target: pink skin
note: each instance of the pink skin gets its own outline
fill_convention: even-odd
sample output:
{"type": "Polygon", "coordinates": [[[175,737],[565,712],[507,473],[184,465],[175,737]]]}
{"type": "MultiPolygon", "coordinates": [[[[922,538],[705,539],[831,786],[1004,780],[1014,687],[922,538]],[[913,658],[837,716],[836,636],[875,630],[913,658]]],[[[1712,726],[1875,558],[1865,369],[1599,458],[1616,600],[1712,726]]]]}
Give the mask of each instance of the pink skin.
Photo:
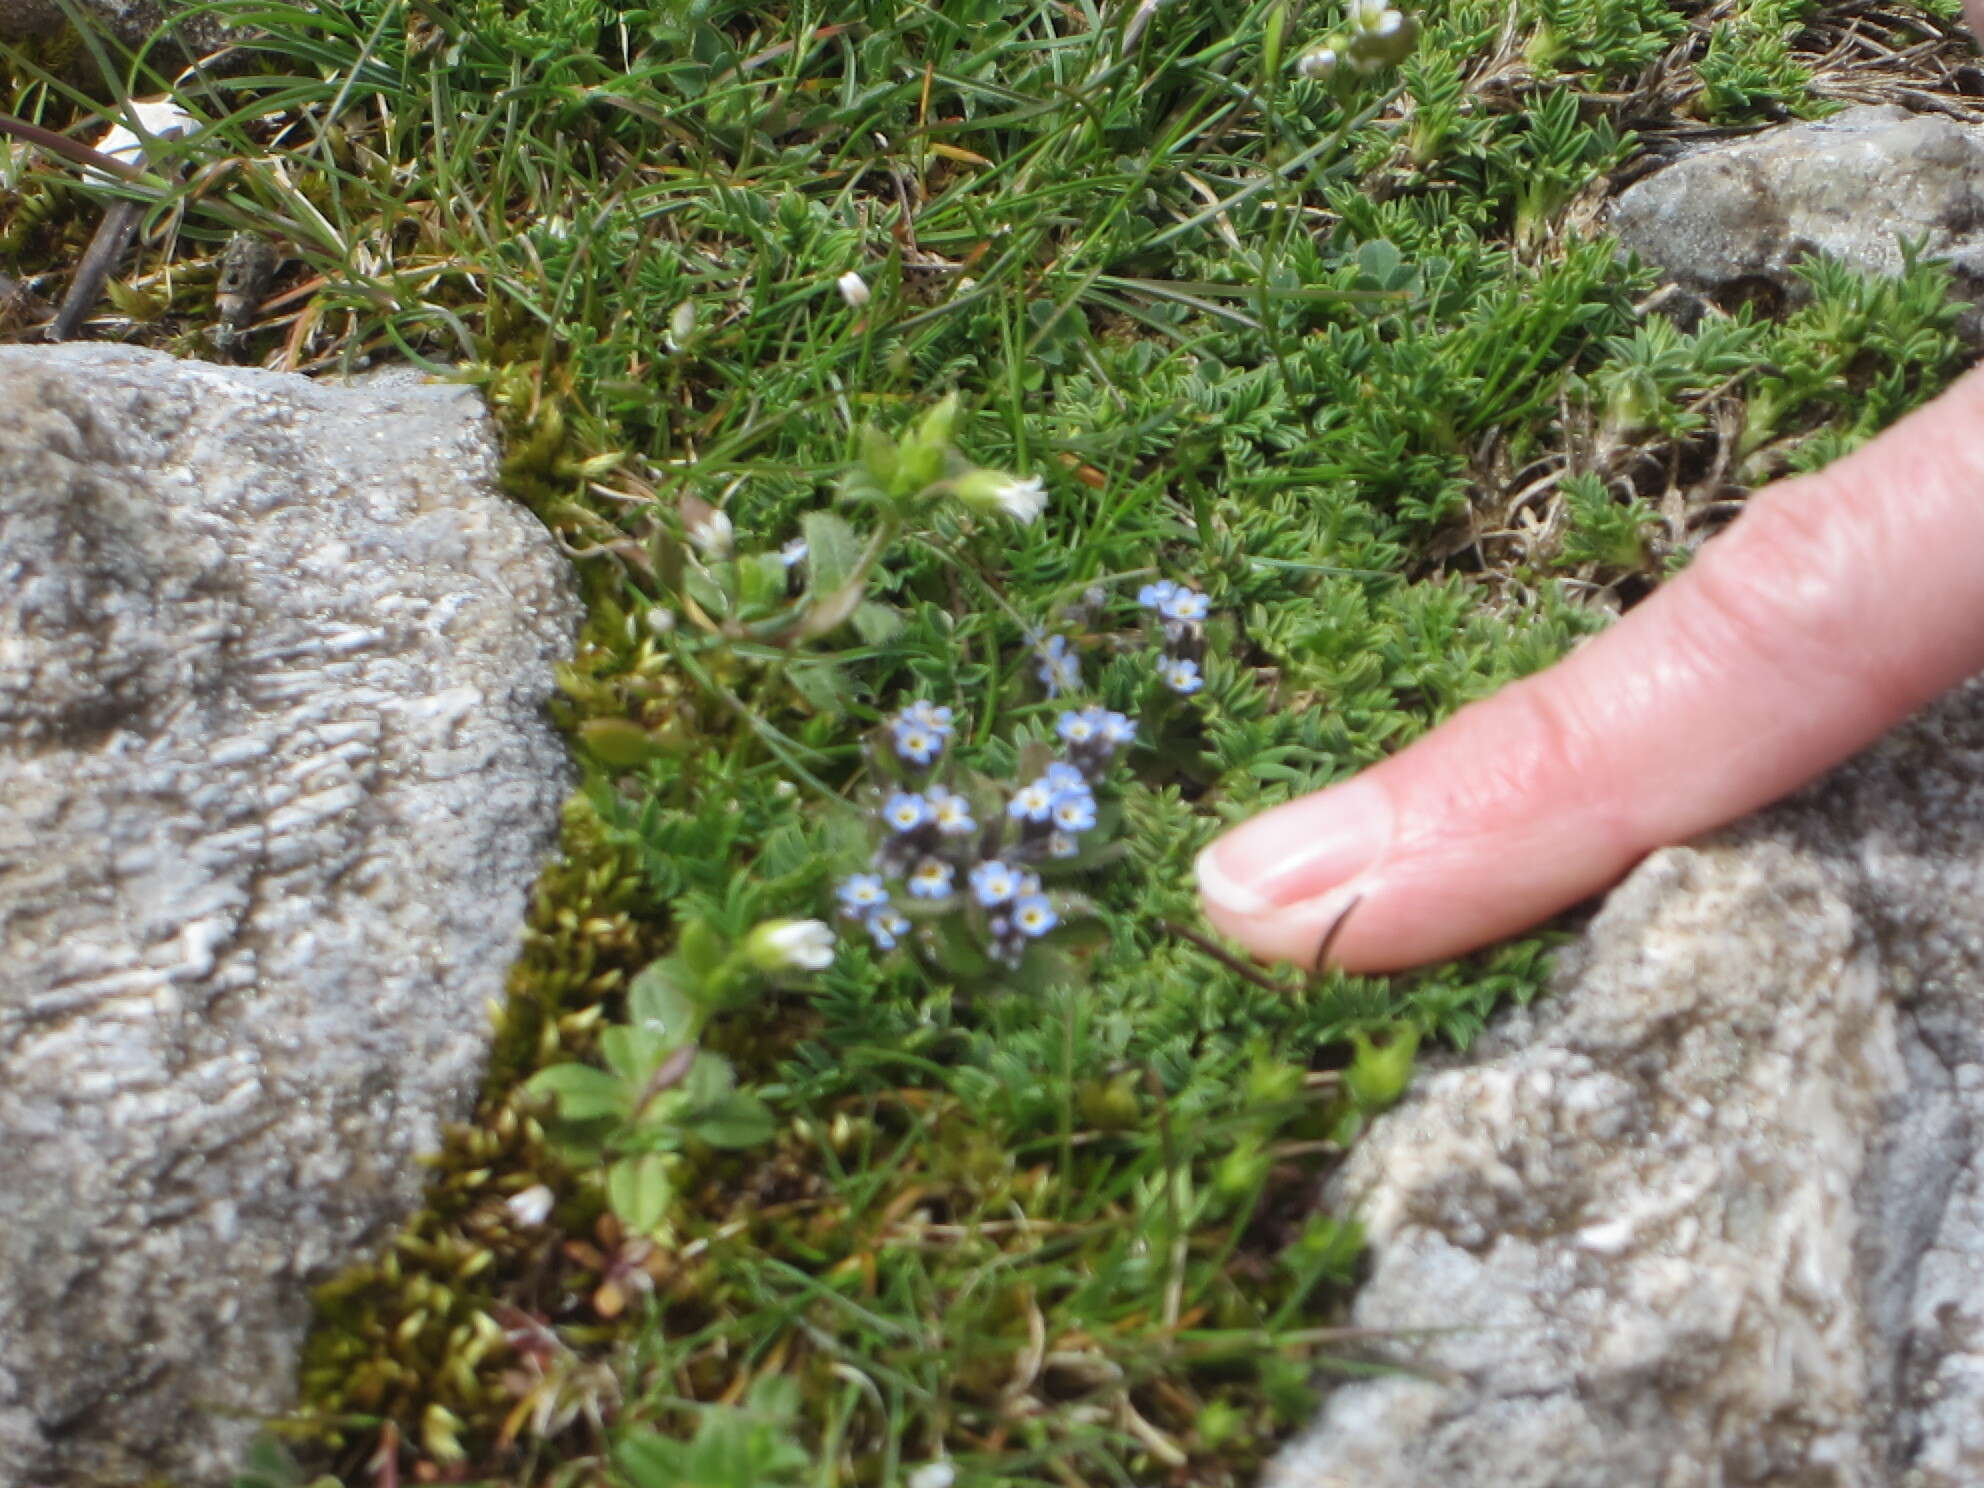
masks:
{"type": "MultiPolygon", "coordinates": [[[[1200,857],[1199,882],[1211,923],[1263,958],[1309,962],[1350,899],[1358,903],[1331,950],[1331,963],[1356,971],[1394,970],[1455,955],[1523,929],[1609,885],[1649,851],[1721,825],[1812,779],[1984,665],[1984,366],[1858,451],[1820,472],[1772,485],[1674,581],[1558,665],[1463,710],[1440,728],[1351,781],[1272,810],[1225,834],[1200,857]]],[[[1984,0],[1965,0],[1973,26],[1984,26],[1984,0]]]]}

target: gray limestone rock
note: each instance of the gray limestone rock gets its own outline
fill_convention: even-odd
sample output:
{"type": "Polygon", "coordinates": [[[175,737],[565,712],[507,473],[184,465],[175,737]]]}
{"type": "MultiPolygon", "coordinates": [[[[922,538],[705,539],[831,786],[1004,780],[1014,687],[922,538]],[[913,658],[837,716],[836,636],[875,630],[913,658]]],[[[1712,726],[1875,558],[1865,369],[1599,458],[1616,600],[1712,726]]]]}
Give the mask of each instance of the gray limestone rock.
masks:
{"type": "MultiPolygon", "coordinates": [[[[1659,266],[1683,287],[1703,293],[1763,279],[1796,299],[1804,288],[1789,272],[1804,257],[1820,250],[1868,273],[1895,273],[1903,266],[1901,239],[1923,239],[1925,256],[1946,261],[1954,271],[1955,291],[1969,302],[1984,301],[1984,129],[1937,114],[1916,114],[1892,105],[1862,105],[1823,120],[1776,126],[1742,139],[1696,150],[1623,191],[1614,206],[1610,227],[1626,247],[1659,266]]],[[[1972,310],[1961,326],[1976,341],[1984,319],[1972,310]]]]}
{"type": "Polygon", "coordinates": [[[1711,841],[1655,855],[1615,892],[1563,966],[1554,996],[1503,1025],[1470,1057],[1424,1079],[1349,1158],[1335,1194],[1368,1223],[1374,1269],[1353,1310],[1359,1327],[1396,1331],[1378,1355],[1403,1371],[1336,1390],[1311,1433],[1284,1452],[1266,1488],[1713,1488],[1740,1483],[1835,1488],[1952,1488],[1984,1482],[1984,684],[1973,683],[1802,795],[1711,841]]]}
{"type": "Polygon", "coordinates": [[[356,1257],[412,1207],[422,1178],[413,1160],[470,1101],[533,878],[553,845],[569,762],[542,709],[579,613],[565,565],[541,525],[494,490],[495,442],[474,392],[395,375],[347,388],[105,345],[0,349],[0,1412],[0,1485],[221,1481],[261,1416],[287,1407],[311,1282],[356,1257]]]}

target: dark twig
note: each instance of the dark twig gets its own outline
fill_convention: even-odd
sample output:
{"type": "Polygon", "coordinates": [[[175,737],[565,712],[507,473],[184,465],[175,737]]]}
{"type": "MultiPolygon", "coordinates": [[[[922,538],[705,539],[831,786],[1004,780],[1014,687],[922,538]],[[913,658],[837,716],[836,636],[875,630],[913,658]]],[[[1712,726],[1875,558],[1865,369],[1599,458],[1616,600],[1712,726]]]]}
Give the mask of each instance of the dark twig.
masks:
{"type": "Polygon", "coordinates": [[[0,112],[0,134],[9,134],[80,164],[96,168],[134,182],[147,180],[147,172],[134,164],[83,145],[62,135],[0,112]]]}
{"type": "Polygon", "coordinates": [[[76,266],[67,292],[55,317],[46,330],[47,340],[60,342],[71,338],[100,296],[104,284],[133,237],[140,219],[139,203],[119,199],[110,204],[98,229],[76,266]]]}
{"type": "Polygon", "coordinates": [[[1290,996],[1301,989],[1288,986],[1273,979],[1260,970],[1227,951],[1206,935],[1172,921],[1160,919],[1155,924],[1161,932],[1186,941],[1236,974],[1262,988],[1290,996]]]}
{"type": "Polygon", "coordinates": [[[1361,903],[1362,895],[1351,899],[1333,921],[1322,939],[1311,967],[1311,976],[1317,976],[1326,971],[1329,954],[1352,915],[1361,903]]]}
{"type": "MultiPolygon", "coordinates": [[[[101,294],[102,287],[134,235],[140,219],[140,203],[122,199],[111,202],[97,231],[77,265],[64,300],[45,334],[50,341],[63,341],[72,337],[101,294]]],[[[80,164],[136,183],[149,180],[148,172],[134,164],[89,147],[39,126],[0,112],[0,134],[9,134],[80,164]]]]}

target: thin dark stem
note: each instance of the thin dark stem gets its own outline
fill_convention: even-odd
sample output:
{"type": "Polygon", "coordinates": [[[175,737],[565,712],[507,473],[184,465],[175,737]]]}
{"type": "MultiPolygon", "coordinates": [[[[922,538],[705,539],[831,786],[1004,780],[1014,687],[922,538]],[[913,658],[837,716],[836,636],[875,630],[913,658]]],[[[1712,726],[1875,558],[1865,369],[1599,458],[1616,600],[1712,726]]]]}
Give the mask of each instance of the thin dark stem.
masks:
{"type": "Polygon", "coordinates": [[[1352,915],[1361,903],[1361,895],[1351,899],[1331,924],[1321,941],[1311,968],[1311,975],[1320,975],[1326,970],[1329,954],[1352,915]]]}
{"type": "Polygon", "coordinates": [[[46,332],[47,340],[60,342],[70,339],[99,298],[103,285],[134,236],[140,217],[139,205],[126,199],[110,203],[96,233],[78,263],[61,306],[46,332]]]}
{"type": "Polygon", "coordinates": [[[91,166],[134,182],[147,180],[147,172],[134,164],[100,152],[62,135],[0,112],[0,133],[12,135],[82,165],[91,166]]]}
{"type": "Polygon", "coordinates": [[[1161,932],[1185,940],[1236,974],[1262,988],[1284,994],[1291,994],[1299,990],[1276,981],[1260,970],[1227,951],[1206,935],[1172,921],[1159,919],[1156,923],[1161,932]]]}

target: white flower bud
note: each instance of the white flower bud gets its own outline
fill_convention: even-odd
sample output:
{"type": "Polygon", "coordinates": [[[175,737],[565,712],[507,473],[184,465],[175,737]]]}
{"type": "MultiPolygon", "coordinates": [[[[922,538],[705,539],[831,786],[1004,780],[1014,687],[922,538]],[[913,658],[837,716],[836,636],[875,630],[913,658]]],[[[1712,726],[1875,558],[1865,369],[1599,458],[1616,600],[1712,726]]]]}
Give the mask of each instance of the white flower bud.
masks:
{"type": "Polygon", "coordinates": [[[645,625],[650,633],[658,637],[670,633],[676,626],[677,618],[673,610],[665,606],[651,606],[646,612],[645,625]]]}
{"type": "Polygon", "coordinates": [[[1338,63],[1338,57],[1335,49],[1325,46],[1311,49],[1303,53],[1297,63],[1297,72],[1304,77],[1317,80],[1325,80],[1334,73],[1338,63]]]}
{"type": "Polygon", "coordinates": [[[718,560],[730,557],[734,548],[734,527],[726,512],[713,509],[704,519],[689,529],[688,536],[691,543],[708,558],[718,560]]]}
{"type": "Polygon", "coordinates": [[[686,346],[695,333],[698,318],[696,304],[691,300],[685,300],[676,306],[670,316],[667,339],[670,350],[679,350],[686,346]]]}
{"type": "Polygon", "coordinates": [[[745,939],[744,950],[747,957],[758,970],[768,974],[791,970],[819,971],[832,964],[835,951],[835,935],[830,926],[819,920],[780,919],[763,922],[754,928],[745,939]]]}
{"type": "Polygon", "coordinates": [[[1022,523],[1031,523],[1041,515],[1047,505],[1047,493],[1040,477],[1021,478],[994,470],[980,469],[959,479],[954,489],[959,499],[977,509],[998,512],[1022,523]]]}
{"type": "Polygon", "coordinates": [[[839,277],[836,282],[840,295],[849,307],[857,310],[868,304],[871,298],[871,292],[865,281],[858,272],[850,270],[839,277]]]}
{"type": "Polygon", "coordinates": [[[506,1201],[505,1207],[515,1223],[526,1228],[533,1228],[544,1223],[554,1207],[554,1196],[549,1187],[539,1184],[523,1190],[506,1201]]]}
{"type": "Polygon", "coordinates": [[[906,1488],[952,1488],[956,1478],[955,1468],[948,1460],[941,1459],[924,1464],[910,1472],[906,1479],[906,1488]]]}

